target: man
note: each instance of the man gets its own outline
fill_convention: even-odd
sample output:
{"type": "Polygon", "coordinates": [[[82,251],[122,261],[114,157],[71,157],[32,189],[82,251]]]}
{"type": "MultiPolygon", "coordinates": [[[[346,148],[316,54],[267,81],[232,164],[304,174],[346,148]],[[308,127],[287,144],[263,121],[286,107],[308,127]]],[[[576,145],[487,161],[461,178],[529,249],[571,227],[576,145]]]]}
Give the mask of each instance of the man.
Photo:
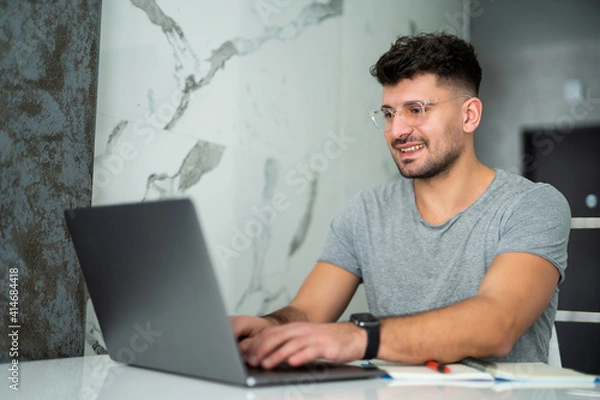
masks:
{"type": "Polygon", "coordinates": [[[341,362],[376,357],[393,361],[420,363],[430,360],[454,362],[466,357],[491,358],[506,361],[545,361],[557,304],[557,285],[564,277],[567,244],[570,226],[570,210],[564,197],[550,185],[533,183],[519,176],[486,167],[475,157],[473,135],[482,117],[482,104],[478,97],[481,72],[473,46],[454,36],[443,34],[424,34],[414,37],[400,37],[372,68],[371,72],[383,86],[382,109],[371,112],[373,120],[383,133],[403,179],[360,192],[333,221],[325,247],[316,265],[289,306],[263,317],[238,316],[230,318],[241,351],[249,365],[271,368],[282,362],[295,366],[320,358],[341,362]],[[360,283],[364,283],[371,315],[354,315],[351,322],[337,322],[360,283]]]}

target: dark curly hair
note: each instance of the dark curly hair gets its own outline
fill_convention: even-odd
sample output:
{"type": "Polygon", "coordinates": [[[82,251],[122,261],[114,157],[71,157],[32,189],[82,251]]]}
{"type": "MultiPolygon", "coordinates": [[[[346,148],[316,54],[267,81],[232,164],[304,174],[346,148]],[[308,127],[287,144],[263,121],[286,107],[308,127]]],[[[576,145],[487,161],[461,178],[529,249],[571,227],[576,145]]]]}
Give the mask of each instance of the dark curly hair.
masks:
{"type": "Polygon", "coordinates": [[[459,87],[465,90],[470,94],[478,96],[482,73],[474,47],[469,43],[453,35],[442,33],[423,33],[416,36],[400,36],[387,52],[380,57],[376,64],[370,68],[370,73],[383,85],[394,85],[404,79],[410,79],[422,74],[431,73],[437,76],[439,82],[459,87]]]}

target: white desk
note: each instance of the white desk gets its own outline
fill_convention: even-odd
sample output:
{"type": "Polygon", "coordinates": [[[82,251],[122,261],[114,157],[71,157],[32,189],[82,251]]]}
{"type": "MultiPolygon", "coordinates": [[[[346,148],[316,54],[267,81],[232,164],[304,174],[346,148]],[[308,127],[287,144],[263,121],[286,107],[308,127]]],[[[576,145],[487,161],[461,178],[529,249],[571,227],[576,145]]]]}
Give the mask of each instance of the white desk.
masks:
{"type": "Polygon", "coordinates": [[[9,389],[8,370],[9,364],[0,364],[5,376],[1,380],[0,399],[58,399],[62,400],[131,399],[224,399],[247,400],[278,399],[293,400],[316,399],[338,400],[437,399],[484,399],[579,400],[600,399],[600,384],[590,388],[552,388],[496,390],[492,388],[483,388],[452,386],[394,386],[393,381],[378,379],[325,383],[291,385],[249,389],[133,367],[115,363],[106,356],[93,356],[67,359],[19,362],[19,392],[9,389]]]}

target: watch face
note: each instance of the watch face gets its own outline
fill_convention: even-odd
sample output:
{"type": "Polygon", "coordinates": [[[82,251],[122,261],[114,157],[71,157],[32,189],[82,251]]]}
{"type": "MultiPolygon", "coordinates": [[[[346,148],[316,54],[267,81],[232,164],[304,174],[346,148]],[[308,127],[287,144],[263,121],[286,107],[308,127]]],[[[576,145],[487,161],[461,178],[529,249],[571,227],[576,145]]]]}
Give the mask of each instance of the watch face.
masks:
{"type": "Polygon", "coordinates": [[[369,313],[360,313],[356,314],[352,314],[351,316],[351,320],[356,323],[361,323],[365,324],[374,323],[379,323],[378,319],[371,314],[369,313]]]}

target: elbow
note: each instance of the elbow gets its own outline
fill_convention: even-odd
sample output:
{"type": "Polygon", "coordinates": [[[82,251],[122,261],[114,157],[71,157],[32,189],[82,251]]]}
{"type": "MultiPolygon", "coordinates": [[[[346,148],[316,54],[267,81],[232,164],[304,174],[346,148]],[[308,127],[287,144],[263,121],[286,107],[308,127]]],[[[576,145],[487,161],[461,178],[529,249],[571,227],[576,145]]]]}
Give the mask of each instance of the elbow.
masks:
{"type": "Polygon", "coordinates": [[[506,337],[499,340],[491,346],[490,351],[490,355],[493,357],[505,357],[510,353],[512,349],[514,344],[514,340],[508,340],[506,337]]]}
{"type": "Polygon", "coordinates": [[[489,338],[488,346],[488,351],[490,356],[495,357],[504,357],[508,355],[511,351],[514,345],[518,338],[514,331],[510,325],[497,329],[492,337],[489,338]]]}

